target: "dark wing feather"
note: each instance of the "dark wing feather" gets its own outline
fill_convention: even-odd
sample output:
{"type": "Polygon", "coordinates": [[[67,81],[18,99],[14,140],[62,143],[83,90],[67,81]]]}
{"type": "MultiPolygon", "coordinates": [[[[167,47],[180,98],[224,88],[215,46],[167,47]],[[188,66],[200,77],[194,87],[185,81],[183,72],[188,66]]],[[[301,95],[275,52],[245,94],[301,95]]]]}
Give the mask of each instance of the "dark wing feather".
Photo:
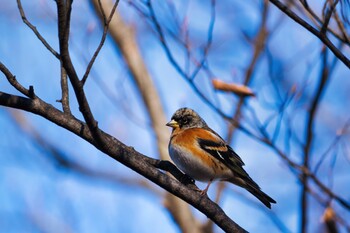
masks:
{"type": "Polygon", "coordinates": [[[205,151],[223,163],[228,167],[236,174],[245,179],[250,178],[249,176],[243,168],[244,163],[237,153],[234,152],[232,148],[223,142],[203,139],[202,138],[198,138],[197,140],[200,147],[205,151]]]}
{"type": "Polygon", "coordinates": [[[269,196],[261,191],[260,187],[254,182],[248,174],[243,168],[244,163],[237,153],[234,152],[232,148],[225,143],[221,138],[215,132],[214,134],[218,136],[221,140],[217,141],[200,138],[197,138],[198,143],[201,148],[202,149],[226,165],[234,174],[238,178],[240,178],[245,182],[243,183],[232,182],[246,189],[255,196],[265,205],[269,208],[271,208],[271,203],[277,203],[269,196]]]}

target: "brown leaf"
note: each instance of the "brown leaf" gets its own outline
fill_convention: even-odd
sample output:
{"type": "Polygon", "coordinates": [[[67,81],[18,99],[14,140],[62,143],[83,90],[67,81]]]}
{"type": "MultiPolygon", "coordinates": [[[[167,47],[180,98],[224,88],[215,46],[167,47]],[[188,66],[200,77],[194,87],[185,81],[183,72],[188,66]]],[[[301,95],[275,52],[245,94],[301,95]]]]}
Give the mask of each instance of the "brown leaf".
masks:
{"type": "Polygon", "coordinates": [[[227,83],[218,79],[213,79],[212,82],[214,89],[227,92],[231,92],[239,96],[246,97],[251,96],[255,96],[255,94],[250,88],[246,86],[233,83],[227,83]]]}

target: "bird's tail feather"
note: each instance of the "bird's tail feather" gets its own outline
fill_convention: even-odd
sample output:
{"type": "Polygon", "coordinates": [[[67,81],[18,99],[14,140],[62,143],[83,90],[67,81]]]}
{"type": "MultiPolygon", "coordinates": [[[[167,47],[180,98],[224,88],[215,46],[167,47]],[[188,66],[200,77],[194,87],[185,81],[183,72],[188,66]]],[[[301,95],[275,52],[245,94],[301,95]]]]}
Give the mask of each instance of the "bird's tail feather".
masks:
{"type": "Polygon", "coordinates": [[[261,190],[259,186],[251,179],[247,179],[243,180],[244,179],[235,179],[233,180],[228,180],[231,182],[247,190],[248,191],[258,199],[267,207],[271,209],[271,203],[276,203],[276,201],[261,190]]]}
{"type": "Polygon", "coordinates": [[[258,187],[253,187],[249,185],[246,187],[245,187],[247,190],[248,191],[257,198],[267,207],[271,209],[271,203],[275,203],[277,202],[265,193],[258,187]]]}

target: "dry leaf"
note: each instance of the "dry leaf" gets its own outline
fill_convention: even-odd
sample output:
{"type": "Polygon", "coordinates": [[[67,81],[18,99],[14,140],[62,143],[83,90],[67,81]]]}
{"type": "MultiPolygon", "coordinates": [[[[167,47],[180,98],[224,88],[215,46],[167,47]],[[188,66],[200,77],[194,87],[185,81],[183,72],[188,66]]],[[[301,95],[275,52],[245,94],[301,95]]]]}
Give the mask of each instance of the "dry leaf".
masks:
{"type": "Polygon", "coordinates": [[[243,85],[240,85],[232,83],[227,83],[218,79],[213,79],[212,82],[214,89],[227,92],[231,92],[239,96],[246,97],[251,96],[255,96],[254,92],[248,87],[243,85]]]}

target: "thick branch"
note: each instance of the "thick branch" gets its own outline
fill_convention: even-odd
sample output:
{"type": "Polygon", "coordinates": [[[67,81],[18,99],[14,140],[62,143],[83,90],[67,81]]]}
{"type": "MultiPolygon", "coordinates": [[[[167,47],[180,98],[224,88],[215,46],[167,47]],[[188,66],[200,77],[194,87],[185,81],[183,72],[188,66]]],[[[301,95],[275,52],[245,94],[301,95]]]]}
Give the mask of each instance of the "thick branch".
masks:
{"type": "Polygon", "coordinates": [[[178,181],[158,170],[155,166],[159,166],[159,160],[153,159],[144,155],[125,145],[115,138],[101,131],[101,136],[106,145],[102,145],[96,141],[94,137],[90,133],[86,124],[75,118],[62,112],[38,98],[30,99],[12,95],[0,92],[0,105],[24,110],[39,115],[52,122],[68,130],[94,145],[98,149],[128,167],[155,183],[166,190],[179,197],[193,206],[215,222],[220,227],[227,232],[247,232],[229,218],[217,204],[211,201],[208,197],[200,195],[200,193],[182,184],[178,181]]]}

